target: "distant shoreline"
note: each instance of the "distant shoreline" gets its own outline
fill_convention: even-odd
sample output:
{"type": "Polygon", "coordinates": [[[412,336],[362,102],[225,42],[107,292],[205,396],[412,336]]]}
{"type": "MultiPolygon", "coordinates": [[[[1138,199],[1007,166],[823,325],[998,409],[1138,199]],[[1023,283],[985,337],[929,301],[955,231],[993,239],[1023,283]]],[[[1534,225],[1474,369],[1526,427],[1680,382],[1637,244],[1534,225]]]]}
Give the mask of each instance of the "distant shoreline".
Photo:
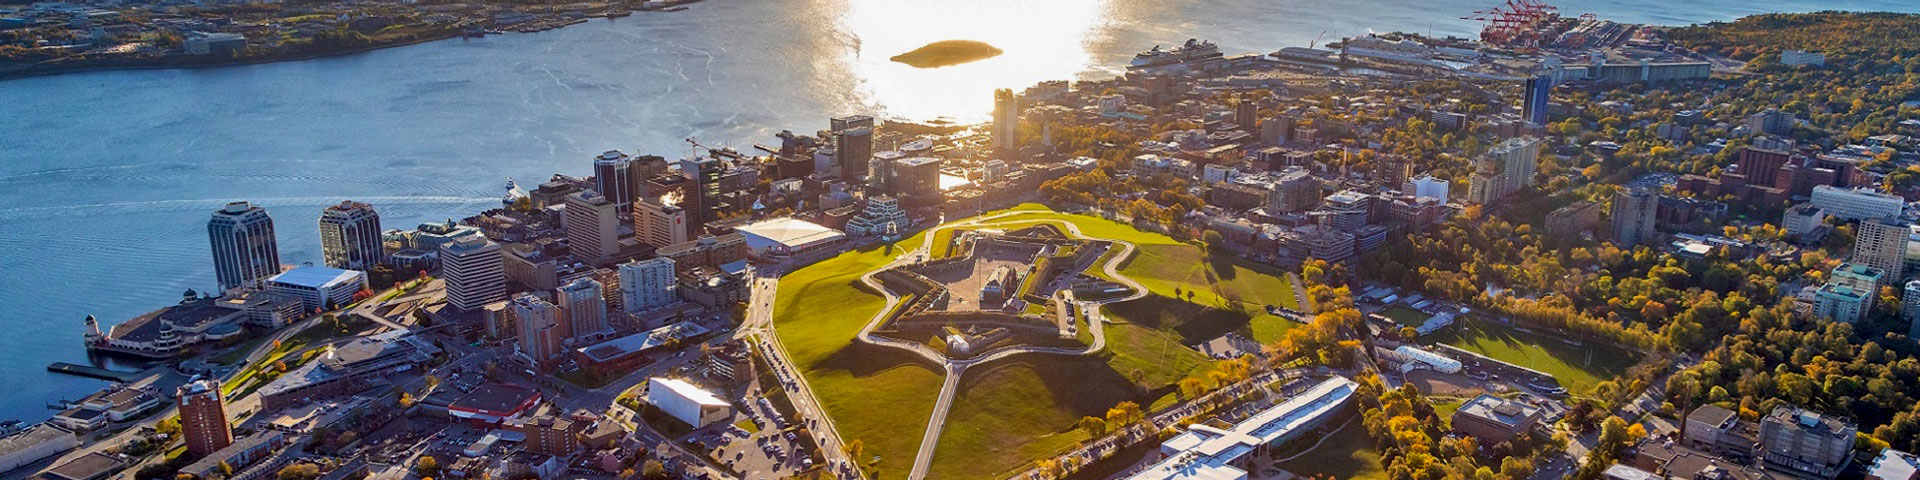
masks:
{"type": "Polygon", "coordinates": [[[449,34],[436,34],[408,40],[368,45],[341,50],[282,55],[267,55],[255,58],[231,59],[196,63],[191,61],[178,64],[158,63],[92,64],[70,67],[36,68],[39,64],[25,68],[0,72],[0,81],[67,74],[106,71],[140,70],[191,69],[226,67],[302,61],[367,52],[388,48],[413,45],[461,37],[461,32],[453,31],[449,34]]]}

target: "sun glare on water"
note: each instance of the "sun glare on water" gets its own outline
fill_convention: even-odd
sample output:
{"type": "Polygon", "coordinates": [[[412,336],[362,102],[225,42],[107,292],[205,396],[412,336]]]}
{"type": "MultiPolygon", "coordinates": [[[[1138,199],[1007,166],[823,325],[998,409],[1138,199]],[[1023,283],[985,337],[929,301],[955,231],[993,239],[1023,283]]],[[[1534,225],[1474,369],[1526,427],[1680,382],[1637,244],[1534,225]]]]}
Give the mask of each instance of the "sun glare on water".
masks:
{"type": "Polygon", "coordinates": [[[1092,65],[1087,39],[1107,18],[1107,0],[1010,0],[948,1],[918,0],[850,0],[838,26],[855,39],[850,67],[861,84],[853,86],[870,108],[883,117],[922,121],[943,118],[964,122],[982,121],[990,115],[994,88],[1020,89],[1045,80],[1069,80],[1092,65]],[[1003,50],[1002,54],[974,62],[936,68],[915,68],[889,58],[943,40],[975,40],[1003,50]]]}

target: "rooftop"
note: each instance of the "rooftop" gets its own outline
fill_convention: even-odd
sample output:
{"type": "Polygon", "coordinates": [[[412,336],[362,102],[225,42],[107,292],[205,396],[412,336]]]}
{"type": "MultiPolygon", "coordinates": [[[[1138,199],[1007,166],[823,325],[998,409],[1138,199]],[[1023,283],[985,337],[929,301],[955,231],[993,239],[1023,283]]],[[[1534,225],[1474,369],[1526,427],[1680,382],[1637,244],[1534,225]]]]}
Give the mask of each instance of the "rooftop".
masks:
{"type": "Polygon", "coordinates": [[[1687,420],[1701,423],[1717,427],[1724,425],[1737,414],[1729,409],[1713,405],[1704,405],[1697,408],[1687,416],[1687,420]]]}
{"type": "Polygon", "coordinates": [[[1920,458],[1907,452],[1891,449],[1885,449],[1876,459],[1874,463],[1867,467],[1867,479],[1896,480],[1908,480],[1920,478],[1920,458]]]}
{"type": "Polygon", "coordinates": [[[845,234],[837,230],[807,221],[791,218],[777,218],[744,226],[737,229],[740,233],[745,234],[749,248],[757,250],[776,244],[780,244],[789,248],[796,248],[819,243],[838,240],[845,237],[845,234]]]}
{"type": "Polygon", "coordinates": [[[1520,428],[1528,418],[1536,416],[1541,411],[1539,407],[1520,402],[1507,400],[1484,393],[1465,403],[1456,411],[1455,415],[1469,415],[1493,421],[1511,428],[1520,428]]]}
{"type": "Polygon", "coordinates": [[[687,399],[699,404],[709,406],[727,406],[728,402],[711,393],[697,386],[679,379],[655,377],[649,379],[650,389],[654,387],[662,387],[676,396],[687,399]]]}
{"type": "Polygon", "coordinates": [[[93,452],[43,472],[41,477],[57,480],[88,480],[101,477],[110,471],[124,466],[124,462],[112,456],[97,452],[93,452]]]}
{"type": "Polygon", "coordinates": [[[323,288],[348,282],[354,282],[359,277],[363,277],[364,273],[357,271],[318,266],[300,266],[269,278],[268,282],[305,287],[318,288],[323,288]]]}
{"type": "Polygon", "coordinates": [[[605,362],[628,355],[660,347],[673,338],[688,338],[706,333],[707,329],[695,323],[683,321],[651,330],[625,336],[578,349],[579,352],[596,362],[605,362]]]}

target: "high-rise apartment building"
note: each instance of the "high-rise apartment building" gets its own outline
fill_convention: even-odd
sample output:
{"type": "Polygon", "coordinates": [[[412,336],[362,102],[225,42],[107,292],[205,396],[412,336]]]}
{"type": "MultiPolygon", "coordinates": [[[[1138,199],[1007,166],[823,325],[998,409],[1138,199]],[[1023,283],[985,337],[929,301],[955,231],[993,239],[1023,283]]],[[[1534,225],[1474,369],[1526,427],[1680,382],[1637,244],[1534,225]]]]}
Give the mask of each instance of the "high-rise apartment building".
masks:
{"type": "Polygon", "coordinates": [[[506,298],[506,277],[501,246],[477,233],[460,237],[441,247],[442,277],[446,283],[446,297],[449,304],[459,310],[470,311],[479,309],[489,303],[500,301],[506,298]]]}
{"type": "Polygon", "coordinates": [[[1905,262],[1910,231],[1910,225],[1894,217],[1861,220],[1857,227],[1854,247],[1850,262],[1881,270],[1883,274],[1881,285],[1890,285],[1900,283],[1905,262]]]}
{"type": "Polygon", "coordinates": [[[564,225],[569,246],[575,259],[591,265],[607,261],[619,252],[619,208],[606,197],[596,192],[582,191],[568,196],[565,201],[566,209],[564,225]]]}
{"type": "Polygon", "coordinates": [[[611,331],[607,318],[607,302],[605,301],[603,285],[589,277],[580,277],[556,289],[556,298],[563,311],[570,339],[580,339],[585,340],[603,337],[611,331]]]}
{"type": "Polygon", "coordinates": [[[520,353],[535,364],[542,364],[557,358],[563,351],[564,341],[568,336],[559,306],[533,295],[521,294],[509,301],[509,309],[513,311],[513,315],[519,330],[516,346],[520,353]]]}
{"type": "Polygon", "coordinates": [[[619,266],[619,271],[625,304],[625,310],[629,313],[641,313],[655,310],[680,302],[676,290],[677,281],[674,261],[668,258],[654,258],[626,263],[619,266]]]}
{"type": "Polygon", "coordinates": [[[264,209],[242,201],[229,203],[223,208],[214,212],[208,224],[208,229],[216,275],[222,289],[256,286],[260,280],[279,273],[281,268],[273,220],[264,209]]]}
{"type": "Polygon", "coordinates": [[[641,242],[658,247],[663,247],[689,241],[689,225],[686,211],[677,205],[662,202],[669,199],[643,199],[636,202],[633,211],[633,217],[635,234],[641,242]]]}
{"type": "Polygon", "coordinates": [[[179,387],[176,397],[182,435],[190,458],[204,457],[230,445],[233,441],[231,424],[225,410],[224,400],[220,392],[219,384],[210,380],[199,380],[179,387]]]}
{"type": "Polygon", "coordinates": [[[1018,100],[1014,93],[1011,89],[996,89],[994,93],[993,123],[992,138],[993,146],[998,149],[1011,151],[1017,149],[1017,137],[1019,110],[1018,100]]]}
{"type": "Polygon", "coordinates": [[[1609,212],[1612,234],[1612,242],[1619,246],[1626,248],[1649,243],[1656,239],[1657,233],[1656,229],[1659,195],[1643,188],[1633,188],[1616,192],[1609,212]]]}
{"type": "Polygon", "coordinates": [[[1540,139],[1532,137],[1519,137],[1506,140],[1495,146],[1475,162],[1476,170],[1469,180],[1469,200],[1480,204],[1490,204],[1524,188],[1533,185],[1541,143],[1540,139]]]}
{"type": "Polygon", "coordinates": [[[319,223],[324,262],[327,266],[335,268],[366,271],[379,264],[386,256],[383,241],[383,232],[378,214],[371,205],[359,202],[345,201],[323,209],[319,223]]]}

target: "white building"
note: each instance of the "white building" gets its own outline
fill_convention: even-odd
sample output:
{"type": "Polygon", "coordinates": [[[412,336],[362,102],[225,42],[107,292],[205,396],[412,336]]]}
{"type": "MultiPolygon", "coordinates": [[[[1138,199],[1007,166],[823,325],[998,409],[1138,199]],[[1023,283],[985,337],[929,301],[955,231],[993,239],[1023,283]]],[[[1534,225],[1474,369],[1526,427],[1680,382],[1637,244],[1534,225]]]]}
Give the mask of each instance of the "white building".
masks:
{"type": "Polygon", "coordinates": [[[501,246],[478,234],[472,234],[458,239],[442,247],[440,255],[442,263],[442,276],[446,283],[446,297],[449,304],[458,310],[469,311],[477,310],[488,304],[506,299],[506,278],[501,246]]]}
{"type": "Polygon", "coordinates": [[[582,191],[567,196],[565,200],[565,215],[564,226],[571,251],[576,259],[591,264],[603,262],[617,254],[620,248],[618,239],[620,223],[619,218],[619,206],[606,197],[592,191],[582,191]]]}
{"type": "Polygon", "coordinates": [[[266,290],[272,293],[299,298],[305,311],[330,310],[351,303],[355,294],[368,288],[365,272],[327,267],[304,266],[295,268],[269,278],[265,282],[266,290]]]}
{"type": "Polygon", "coordinates": [[[1459,373],[1463,367],[1462,363],[1457,360],[1426,350],[1409,345],[1402,345],[1393,350],[1396,354],[1408,360],[1403,364],[1401,371],[1404,373],[1418,368],[1429,368],[1444,373],[1450,374],[1459,373]]]}
{"type": "Polygon", "coordinates": [[[626,312],[635,314],[652,311],[680,302],[676,291],[677,283],[674,260],[662,257],[621,264],[618,268],[626,312]]]}
{"type": "MultiPolygon", "coordinates": [[[[777,261],[797,255],[804,255],[833,248],[844,243],[846,234],[825,226],[793,218],[776,218],[740,227],[735,230],[744,238],[750,257],[768,261],[777,261]]],[[[903,231],[907,226],[903,223],[894,227],[903,231]]],[[[862,228],[876,228],[876,223],[862,228]]]]}
{"type": "Polygon", "coordinates": [[[1818,207],[1811,204],[1798,204],[1786,210],[1783,215],[1782,226],[1788,236],[1799,236],[1806,235],[1823,226],[1826,212],[1818,207]]]}
{"type": "Polygon", "coordinates": [[[1349,406],[1358,384],[1343,377],[1334,376],[1281,403],[1263,410],[1228,428],[1220,428],[1201,423],[1188,426],[1186,431],[1163,442],[1160,447],[1163,459],[1125,478],[1132,480],[1245,480],[1255,460],[1265,456],[1264,452],[1307,434],[1349,406]]]}
{"type": "Polygon", "coordinates": [[[1424,174],[1408,180],[1402,188],[1403,193],[1411,194],[1417,197],[1424,197],[1437,199],[1444,203],[1449,199],[1449,181],[1437,179],[1429,174],[1424,174]]]}
{"type": "Polygon", "coordinates": [[[730,419],[733,413],[733,408],[729,403],[715,395],[687,382],[677,379],[654,377],[649,380],[646,397],[648,402],[667,414],[688,424],[696,429],[730,419]]]}
{"type": "Polygon", "coordinates": [[[582,276],[556,289],[556,297],[559,305],[563,307],[570,339],[602,339],[613,331],[608,324],[603,285],[588,276],[582,276]]]}
{"type": "Polygon", "coordinates": [[[847,234],[858,236],[875,235],[896,235],[911,229],[911,223],[906,212],[900,208],[897,199],[890,196],[882,195],[868,198],[866,206],[861,213],[849,220],[845,227],[847,234]]]}
{"type": "Polygon", "coordinates": [[[1813,188],[1811,196],[1811,203],[1827,213],[1845,220],[1855,220],[1871,218],[1898,217],[1902,213],[1905,203],[1901,197],[1882,193],[1866,188],[1848,188],[1820,185],[1813,188]]]}

